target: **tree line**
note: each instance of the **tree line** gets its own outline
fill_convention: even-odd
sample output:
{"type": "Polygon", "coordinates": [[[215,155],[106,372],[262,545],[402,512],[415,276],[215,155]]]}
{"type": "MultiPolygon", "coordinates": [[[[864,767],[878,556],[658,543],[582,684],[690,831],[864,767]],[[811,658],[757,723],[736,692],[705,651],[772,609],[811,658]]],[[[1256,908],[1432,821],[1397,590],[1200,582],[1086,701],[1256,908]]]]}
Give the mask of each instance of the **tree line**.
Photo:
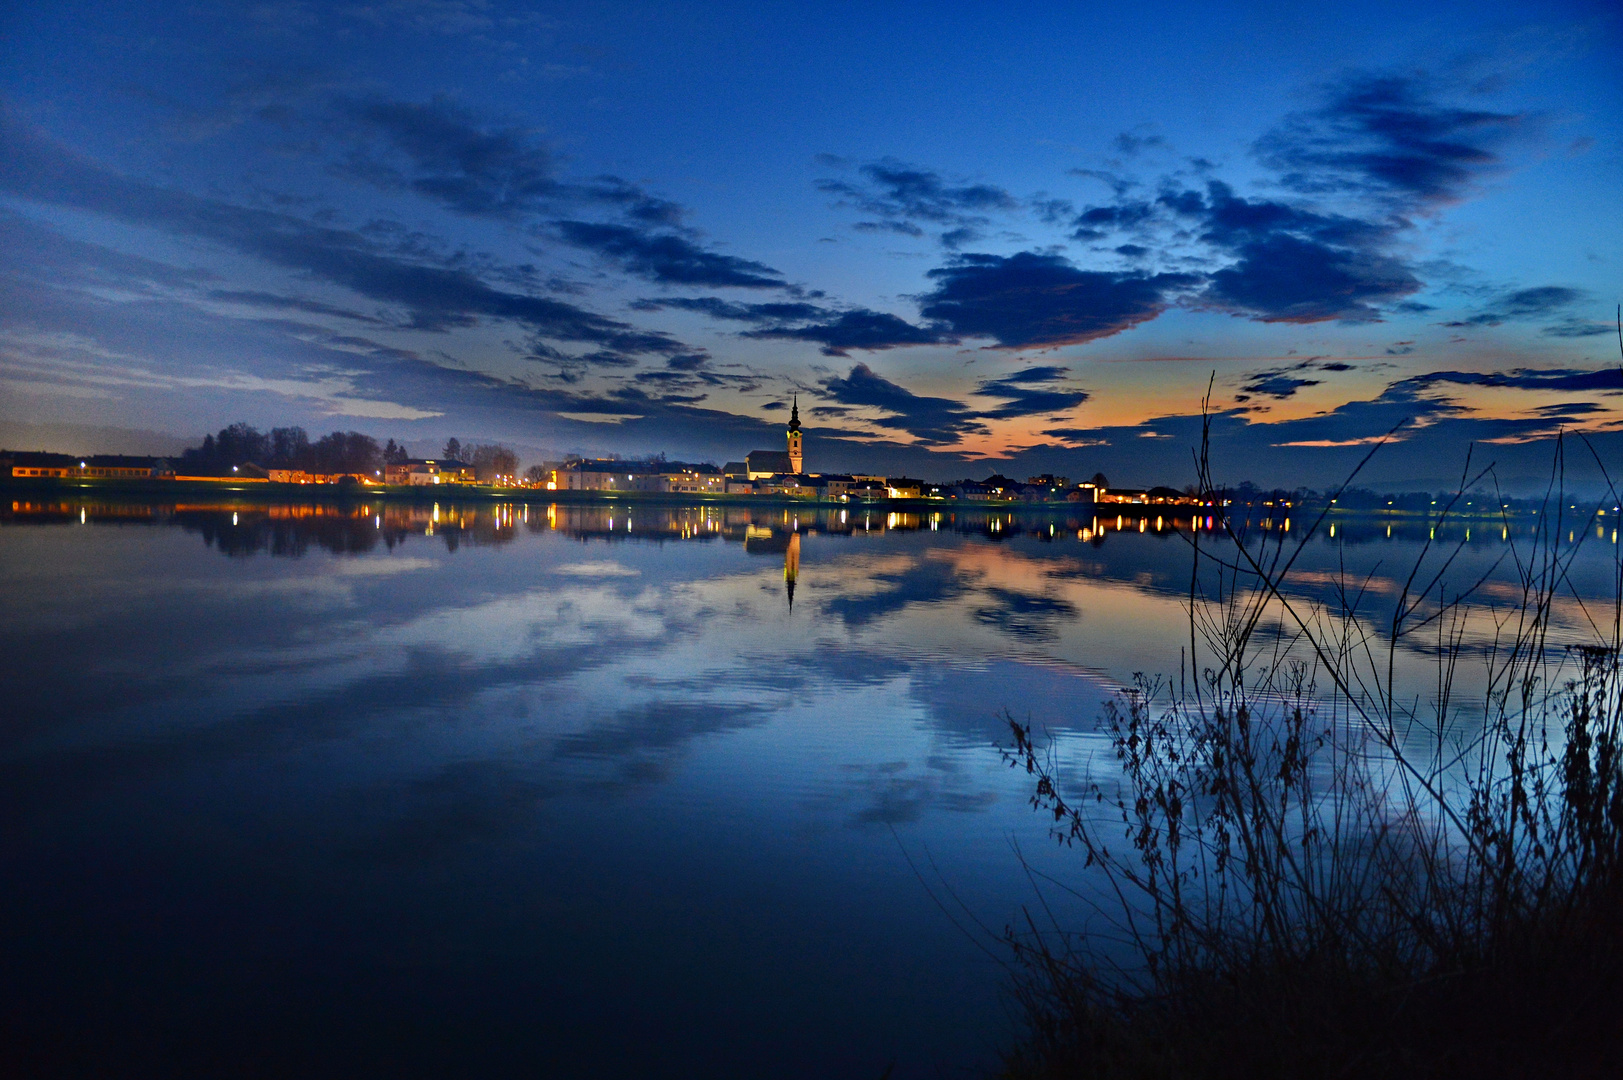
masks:
{"type": "MultiPolygon", "coordinates": [[[[203,438],[201,444],[181,452],[176,471],[192,475],[227,475],[245,465],[322,474],[379,475],[387,465],[405,463],[412,458],[404,444],[391,438],[381,445],[374,437],[355,431],[337,431],[312,439],[304,427],[290,426],[263,431],[240,421],[203,438]]],[[[486,482],[516,474],[518,460],[515,451],[500,444],[463,443],[454,437],[447,442],[442,460],[459,461],[472,467],[478,480],[486,482]]]]}

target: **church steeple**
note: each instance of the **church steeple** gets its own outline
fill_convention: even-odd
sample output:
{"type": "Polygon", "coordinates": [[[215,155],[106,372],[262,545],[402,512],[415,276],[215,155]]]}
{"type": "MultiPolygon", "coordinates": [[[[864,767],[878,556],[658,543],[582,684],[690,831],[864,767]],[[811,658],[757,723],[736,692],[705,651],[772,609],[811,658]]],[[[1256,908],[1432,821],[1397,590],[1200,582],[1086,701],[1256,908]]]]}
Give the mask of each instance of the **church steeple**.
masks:
{"type": "Polygon", "coordinates": [[[798,409],[798,395],[795,395],[787,435],[787,449],[792,473],[798,475],[804,473],[804,467],[802,439],[798,409]]]}

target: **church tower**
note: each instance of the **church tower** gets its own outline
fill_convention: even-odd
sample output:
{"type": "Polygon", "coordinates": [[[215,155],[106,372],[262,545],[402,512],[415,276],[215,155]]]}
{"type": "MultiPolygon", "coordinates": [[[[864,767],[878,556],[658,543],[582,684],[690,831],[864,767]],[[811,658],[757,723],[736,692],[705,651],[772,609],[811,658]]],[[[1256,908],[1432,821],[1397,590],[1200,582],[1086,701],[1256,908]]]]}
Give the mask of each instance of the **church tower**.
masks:
{"type": "Polygon", "coordinates": [[[796,395],[792,409],[791,418],[788,425],[787,448],[790,464],[790,472],[797,475],[804,472],[804,467],[801,428],[798,412],[798,395],[796,395]]]}

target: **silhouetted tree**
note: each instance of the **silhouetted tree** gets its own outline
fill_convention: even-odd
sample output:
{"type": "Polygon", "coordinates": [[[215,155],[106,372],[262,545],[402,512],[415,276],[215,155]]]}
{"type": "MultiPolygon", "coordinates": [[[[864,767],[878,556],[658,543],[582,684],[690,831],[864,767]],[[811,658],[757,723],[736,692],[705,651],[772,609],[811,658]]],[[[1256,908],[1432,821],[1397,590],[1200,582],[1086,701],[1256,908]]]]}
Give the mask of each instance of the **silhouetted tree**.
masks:
{"type": "Polygon", "coordinates": [[[468,460],[474,469],[476,479],[481,482],[490,482],[499,476],[513,476],[516,472],[518,460],[515,451],[500,444],[471,444],[461,449],[468,455],[468,460]]]}
{"type": "Polygon", "coordinates": [[[180,455],[180,472],[201,475],[223,475],[231,472],[232,467],[248,463],[262,463],[270,460],[271,444],[269,437],[246,423],[239,422],[221,430],[217,435],[204,437],[201,446],[188,449],[180,455]]]}
{"type": "Polygon", "coordinates": [[[461,455],[464,449],[458,438],[452,437],[446,443],[444,449],[444,458],[452,460],[461,460],[461,455]]]}
{"type": "Polygon", "coordinates": [[[382,458],[380,448],[373,438],[358,432],[334,432],[319,439],[312,447],[312,455],[315,471],[322,473],[352,473],[371,475],[381,470],[382,458]]]}
{"type": "Polygon", "coordinates": [[[301,426],[274,428],[270,434],[270,459],[266,464],[271,467],[304,469],[310,463],[310,441],[307,433],[301,426]]]}

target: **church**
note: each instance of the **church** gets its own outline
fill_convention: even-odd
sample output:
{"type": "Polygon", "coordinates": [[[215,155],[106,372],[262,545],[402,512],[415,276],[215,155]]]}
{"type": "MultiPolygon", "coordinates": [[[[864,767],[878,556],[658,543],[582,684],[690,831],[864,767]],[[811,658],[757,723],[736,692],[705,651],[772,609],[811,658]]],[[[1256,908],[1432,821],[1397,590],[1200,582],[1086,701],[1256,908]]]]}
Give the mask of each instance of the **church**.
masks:
{"type": "Polygon", "coordinates": [[[786,451],[756,450],[748,453],[744,463],[729,462],[723,470],[728,476],[743,475],[750,481],[771,479],[776,476],[798,476],[805,473],[801,427],[798,411],[798,395],[793,404],[787,434],[787,447],[786,451]]]}

